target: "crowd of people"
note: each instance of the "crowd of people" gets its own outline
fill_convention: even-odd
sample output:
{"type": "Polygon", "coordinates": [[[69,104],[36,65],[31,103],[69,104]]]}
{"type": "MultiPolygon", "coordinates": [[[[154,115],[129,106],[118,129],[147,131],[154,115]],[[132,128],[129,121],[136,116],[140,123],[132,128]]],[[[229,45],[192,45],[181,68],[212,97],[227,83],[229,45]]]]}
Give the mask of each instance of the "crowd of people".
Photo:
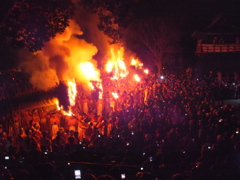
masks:
{"type": "Polygon", "coordinates": [[[134,90],[118,90],[118,99],[113,99],[105,94],[104,99],[105,106],[100,114],[88,104],[88,99],[84,95],[78,101],[75,113],[71,116],[64,115],[61,111],[47,111],[43,109],[38,109],[24,114],[24,121],[28,123],[19,122],[19,114],[13,116],[14,126],[11,134],[4,133],[4,127],[0,125],[1,175],[4,179],[46,180],[85,179],[94,179],[163,180],[227,179],[231,180],[240,179],[240,131],[239,106],[232,106],[222,102],[222,92],[231,92],[236,98],[237,88],[232,88],[233,83],[238,84],[238,82],[232,80],[225,83],[211,73],[202,77],[195,76],[189,68],[186,72],[169,72],[160,77],[156,75],[146,77],[140,85],[134,90]]]}

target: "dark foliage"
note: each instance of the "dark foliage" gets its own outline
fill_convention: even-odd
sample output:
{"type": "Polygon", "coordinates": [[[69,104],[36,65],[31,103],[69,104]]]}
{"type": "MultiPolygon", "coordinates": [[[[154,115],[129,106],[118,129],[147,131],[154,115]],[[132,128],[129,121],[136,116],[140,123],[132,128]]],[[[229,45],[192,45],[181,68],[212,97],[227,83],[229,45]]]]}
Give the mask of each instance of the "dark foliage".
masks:
{"type": "Polygon", "coordinates": [[[19,48],[25,47],[34,52],[39,50],[43,47],[45,42],[47,42],[57,34],[63,32],[69,24],[69,20],[73,14],[74,6],[71,0],[15,0],[9,1],[3,0],[0,4],[2,11],[0,19],[0,35],[3,37],[8,39],[10,44],[14,47],[19,48]]]}

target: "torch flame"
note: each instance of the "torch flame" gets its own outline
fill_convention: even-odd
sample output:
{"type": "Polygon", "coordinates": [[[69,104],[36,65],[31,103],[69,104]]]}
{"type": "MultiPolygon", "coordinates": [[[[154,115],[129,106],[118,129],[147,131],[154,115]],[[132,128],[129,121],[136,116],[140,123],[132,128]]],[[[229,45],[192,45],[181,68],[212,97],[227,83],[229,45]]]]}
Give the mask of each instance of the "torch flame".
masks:
{"type": "Polygon", "coordinates": [[[137,63],[137,61],[133,58],[131,61],[131,65],[135,66],[137,63]]]}
{"type": "Polygon", "coordinates": [[[134,76],[134,79],[138,82],[140,82],[141,79],[140,78],[136,73],[134,76]]]}
{"type": "Polygon", "coordinates": [[[112,94],[115,99],[119,98],[118,94],[116,92],[112,92],[112,94]]]}
{"type": "Polygon", "coordinates": [[[133,67],[134,65],[136,69],[141,69],[143,65],[143,63],[141,63],[141,61],[137,59],[133,58],[132,57],[131,64],[133,67]]]}
{"type": "Polygon", "coordinates": [[[144,71],[145,74],[148,74],[149,72],[148,68],[147,70],[146,68],[144,71]]]}
{"type": "Polygon", "coordinates": [[[71,81],[73,82],[69,81],[68,84],[68,94],[69,98],[70,106],[74,106],[75,105],[75,101],[77,94],[77,90],[75,80],[71,81]]]}

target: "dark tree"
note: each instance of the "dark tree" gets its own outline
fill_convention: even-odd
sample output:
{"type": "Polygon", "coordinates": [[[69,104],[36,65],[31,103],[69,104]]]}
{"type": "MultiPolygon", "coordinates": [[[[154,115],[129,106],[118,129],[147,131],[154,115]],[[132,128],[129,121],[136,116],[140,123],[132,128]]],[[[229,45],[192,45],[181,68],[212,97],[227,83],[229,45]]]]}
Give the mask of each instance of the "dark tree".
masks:
{"type": "Polygon", "coordinates": [[[127,27],[131,21],[131,15],[133,7],[138,3],[138,0],[86,0],[79,0],[80,5],[84,7],[84,9],[91,13],[96,14],[98,15],[99,19],[98,29],[102,31],[112,39],[109,43],[115,44],[113,43],[118,43],[122,37],[123,34],[122,29],[127,27]]]}
{"type": "Polygon", "coordinates": [[[13,47],[20,48],[25,47],[34,52],[39,50],[43,47],[45,42],[47,42],[57,34],[63,32],[69,24],[69,20],[72,16],[74,11],[74,5],[71,0],[2,0],[0,3],[1,10],[0,19],[0,34],[1,38],[6,38],[13,47]]]}
{"type": "Polygon", "coordinates": [[[179,53],[181,50],[180,46],[179,46],[182,35],[182,31],[181,26],[183,22],[181,18],[173,17],[163,18],[165,17],[153,17],[155,18],[140,19],[132,23],[129,27],[129,31],[137,46],[133,48],[140,56],[149,61],[158,68],[158,74],[160,75],[163,66],[170,64],[170,62],[173,58],[174,54],[179,53]]]}
{"type": "MultiPolygon", "coordinates": [[[[167,0],[100,0],[79,0],[80,3],[88,12],[97,14],[99,18],[98,28],[112,39],[111,43],[116,43],[123,41],[131,45],[127,48],[131,49],[137,53],[139,52],[145,55],[145,58],[152,62],[158,67],[158,73],[161,69],[161,66],[167,63],[170,59],[174,59],[173,53],[188,48],[187,52],[193,44],[190,39],[193,32],[197,29],[204,29],[215,15],[224,9],[232,9],[236,3],[236,0],[231,0],[230,7],[229,3],[223,0],[214,0],[210,1],[204,0],[167,0]],[[132,37],[131,44],[128,42],[132,37]]],[[[239,9],[237,5],[236,5],[235,9],[239,9]]],[[[177,56],[182,53],[180,52],[177,56]]]]}
{"type": "Polygon", "coordinates": [[[106,34],[113,39],[112,43],[116,43],[124,39],[125,43],[131,39],[136,44],[131,46],[134,48],[128,48],[133,50],[137,53],[140,52],[144,52],[145,57],[155,65],[158,67],[159,73],[162,66],[168,58],[163,56],[179,49],[179,43],[181,36],[181,28],[180,28],[182,21],[178,15],[179,13],[179,9],[175,10],[171,3],[167,3],[166,1],[156,0],[118,0],[114,1],[108,0],[104,0],[100,1],[96,0],[80,0],[81,3],[89,12],[97,14],[99,17],[99,22],[98,27],[106,34]],[[171,13],[171,17],[167,16],[171,13]],[[135,47],[139,48],[137,51],[135,47]]]}

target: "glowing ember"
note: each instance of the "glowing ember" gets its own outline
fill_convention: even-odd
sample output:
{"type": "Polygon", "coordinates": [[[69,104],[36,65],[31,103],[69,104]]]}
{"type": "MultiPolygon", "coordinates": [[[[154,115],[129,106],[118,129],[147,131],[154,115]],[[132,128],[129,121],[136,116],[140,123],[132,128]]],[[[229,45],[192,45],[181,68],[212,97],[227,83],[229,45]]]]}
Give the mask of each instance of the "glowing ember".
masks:
{"type": "Polygon", "coordinates": [[[146,68],[144,71],[145,74],[148,74],[149,72],[148,68],[147,70],[146,68]]]}
{"type": "Polygon", "coordinates": [[[134,79],[138,82],[140,82],[141,79],[140,78],[136,73],[134,76],[134,79]]]}
{"type": "Polygon", "coordinates": [[[114,92],[112,92],[112,94],[115,99],[119,98],[118,94],[114,92]]]}

